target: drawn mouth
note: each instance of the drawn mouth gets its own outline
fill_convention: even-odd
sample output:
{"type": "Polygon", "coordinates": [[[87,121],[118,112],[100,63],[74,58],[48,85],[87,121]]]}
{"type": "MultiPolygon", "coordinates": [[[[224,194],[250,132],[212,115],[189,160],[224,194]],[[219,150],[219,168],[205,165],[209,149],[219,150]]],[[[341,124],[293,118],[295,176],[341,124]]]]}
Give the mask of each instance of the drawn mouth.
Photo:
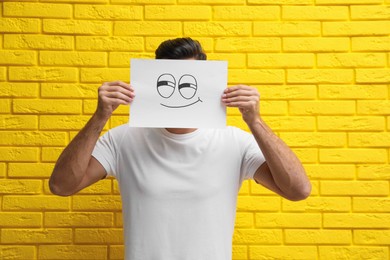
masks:
{"type": "Polygon", "coordinates": [[[200,98],[199,96],[198,99],[198,100],[192,103],[186,105],[178,106],[171,106],[160,103],[162,106],[169,108],[181,108],[190,106],[195,104],[199,102],[203,102],[200,98]]]}

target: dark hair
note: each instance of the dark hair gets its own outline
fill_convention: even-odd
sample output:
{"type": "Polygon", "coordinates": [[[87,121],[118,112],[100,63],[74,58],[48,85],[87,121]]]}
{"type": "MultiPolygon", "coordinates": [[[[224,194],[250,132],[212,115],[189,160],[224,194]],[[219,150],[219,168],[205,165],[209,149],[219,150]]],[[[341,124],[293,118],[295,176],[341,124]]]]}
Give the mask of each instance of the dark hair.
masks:
{"type": "Polygon", "coordinates": [[[199,42],[188,37],[186,38],[179,38],[163,41],[155,51],[156,59],[185,59],[194,58],[197,60],[206,60],[207,56],[204,52],[199,42]]]}

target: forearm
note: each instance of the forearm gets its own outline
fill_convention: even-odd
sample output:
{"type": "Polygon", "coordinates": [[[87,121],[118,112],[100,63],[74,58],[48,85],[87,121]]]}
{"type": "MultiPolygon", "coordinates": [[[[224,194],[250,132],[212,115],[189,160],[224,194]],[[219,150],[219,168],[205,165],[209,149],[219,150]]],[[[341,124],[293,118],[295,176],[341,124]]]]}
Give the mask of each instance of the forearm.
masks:
{"type": "Polygon", "coordinates": [[[258,144],[263,153],[275,183],[280,190],[289,197],[294,199],[298,197],[307,197],[311,189],[311,185],[307,177],[304,169],[300,161],[290,148],[277,136],[276,136],[260,117],[248,125],[258,144]]]}
{"type": "Polygon", "coordinates": [[[57,161],[50,179],[49,181],[50,189],[57,194],[66,194],[76,188],[81,182],[87,170],[91,157],[92,152],[103,128],[108,119],[99,118],[95,113],[84,127],[69,144],[64,150],[57,161]]]}

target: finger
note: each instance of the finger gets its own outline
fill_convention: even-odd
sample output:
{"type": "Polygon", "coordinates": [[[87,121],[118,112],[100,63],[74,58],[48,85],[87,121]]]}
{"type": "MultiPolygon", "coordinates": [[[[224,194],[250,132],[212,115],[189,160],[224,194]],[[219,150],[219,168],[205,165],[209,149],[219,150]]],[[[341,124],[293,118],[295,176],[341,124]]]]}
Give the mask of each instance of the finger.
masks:
{"type": "Polygon", "coordinates": [[[235,107],[245,109],[253,109],[253,104],[249,102],[245,102],[238,101],[234,102],[226,103],[224,104],[228,107],[235,107]]]}
{"type": "Polygon", "coordinates": [[[241,96],[239,95],[246,96],[259,96],[257,90],[251,89],[234,89],[234,90],[226,92],[223,95],[223,97],[228,97],[241,96]]]}
{"type": "Polygon", "coordinates": [[[107,85],[110,86],[121,86],[125,88],[130,89],[130,84],[128,84],[122,81],[115,81],[111,82],[108,82],[107,85]]]}
{"type": "Polygon", "coordinates": [[[112,98],[124,100],[124,101],[129,102],[134,98],[132,97],[117,91],[115,92],[106,92],[102,93],[102,96],[108,98],[112,98]]]}
{"type": "Polygon", "coordinates": [[[226,94],[227,93],[235,91],[242,89],[243,90],[252,90],[255,88],[244,85],[234,85],[236,86],[229,87],[225,89],[226,94]]]}
{"type": "Polygon", "coordinates": [[[108,104],[116,106],[121,105],[129,105],[127,104],[131,103],[124,100],[115,98],[105,98],[108,100],[106,100],[108,104]]]}
{"type": "Polygon", "coordinates": [[[130,97],[134,97],[135,96],[134,92],[128,89],[126,89],[120,86],[110,86],[102,89],[107,92],[117,92],[121,93],[130,97]]]}
{"type": "Polygon", "coordinates": [[[227,98],[223,98],[222,101],[226,103],[237,102],[239,101],[244,102],[253,101],[257,101],[257,99],[256,99],[251,96],[237,96],[235,97],[227,98]]]}

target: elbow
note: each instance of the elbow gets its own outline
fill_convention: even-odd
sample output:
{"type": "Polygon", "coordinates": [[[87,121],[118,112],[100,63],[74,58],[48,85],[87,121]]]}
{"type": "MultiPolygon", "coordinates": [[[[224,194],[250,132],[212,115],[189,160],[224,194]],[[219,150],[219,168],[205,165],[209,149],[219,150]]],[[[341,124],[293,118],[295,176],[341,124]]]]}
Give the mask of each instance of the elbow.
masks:
{"type": "Polygon", "coordinates": [[[51,177],[49,180],[49,188],[52,194],[65,197],[73,195],[75,193],[67,191],[62,188],[61,189],[61,185],[58,185],[51,177]]]}
{"type": "Polygon", "coordinates": [[[300,187],[297,189],[288,197],[286,198],[292,201],[299,201],[307,199],[310,195],[311,194],[312,186],[310,182],[308,181],[306,184],[301,187],[300,187]]]}

